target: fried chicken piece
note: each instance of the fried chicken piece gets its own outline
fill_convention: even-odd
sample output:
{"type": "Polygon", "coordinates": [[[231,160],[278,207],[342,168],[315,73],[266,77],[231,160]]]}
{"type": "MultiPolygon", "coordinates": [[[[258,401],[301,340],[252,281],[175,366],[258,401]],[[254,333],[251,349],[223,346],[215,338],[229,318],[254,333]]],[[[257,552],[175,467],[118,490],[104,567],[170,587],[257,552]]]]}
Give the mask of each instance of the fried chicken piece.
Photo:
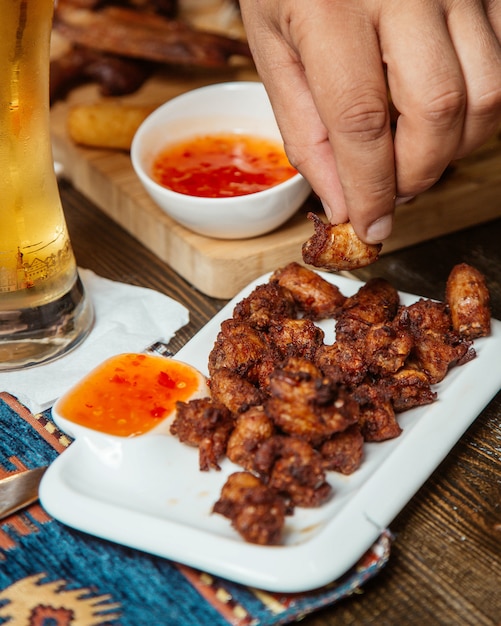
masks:
{"type": "Polygon", "coordinates": [[[294,437],[276,435],[263,442],[256,452],[254,469],[261,475],[268,485],[279,493],[289,501],[292,508],[296,506],[307,507],[316,507],[324,503],[332,495],[332,488],[326,480],[322,456],[310,445],[304,440],[294,437]]]}
{"type": "Polygon", "coordinates": [[[362,407],[360,411],[360,427],[365,442],[380,442],[396,438],[401,434],[402,430],[396,419],[395,412],[390,402],[382,404],[372,404],[362,407]]]}
{"type": "Polygon", "coordinates": [[[270,377],[270,397],[264,404],[266,413],[280,429],[286,433],[300,438],[316,446],[336,432],[341,431],[358,420],[358,406],[345,389],[323,376],[320,370],[309,360],[293,357],[282,367],[277,369],[270,377]]]}
{"type": "Polygon", "coordinates": [[[291,292],[277,283],[269,282],[258,286],[252,291],[250,295],[244,298],[235,305],[233,312],[233,318],[238,321],[243,321],[260,330],[266,330],[272,320],[279,320],[283,318],[295,318],[297,315],[296,305],[291,292]]]}
{"type": "Polygon", "coordinates": [[[268,330],[268,340],[281,359],[286,359],[292,356],[302,357],[307,359],[312,360],[317,349],[323,345],[325,333],[309,319],[305,318],[299,319],[287,319],[277,320],[272,323],[268,330]]]}
{"type": "Polygon", "coordinates": [[[410,332],[399,328],[392,324],[383,323],[372,325],[363,339],[362,356],[367,365],[368,371],[372,374],[378,376],[385,376],[399,370],[404,364],[410,354],[414,344],[413,338],[410,332]]]}
{"type": "Polygon", "coordinates": [[[244,376],[262,359],[269,349],[267,342],[263,333],[254,328],[246,322],[230,319],[226,319],[222,323],[214,345],[209,355],[208,364],[209,373],[211,377],[217,369],[226,368],[244,376]]]}
{"type": "Polygon", "coordinates": [[[337,286],[331,283],[312,270],[292,261],[287,265],[275,271],[270,278],[270,282],[277,282],[291,292],[299,308],[303,312],[304,316],[312,320],[317,320],[336,317],[338,311],[346,299],[337,286]]]}
{"type": "Polygon", "coordinates": [[[192,399],[187,402],[178,402],[176,406],[176,415],[170,427],[171,434],[177,436],[180,441],[199,449],[199,466],[201,471],[207,471],[211,468],[220,470],[219,461],[225,454],[228,440],[234,426],[234,419],[232,413],[225,407],[209,398],[192,399]]]}
{"type": "Polygon", "coordinates": [[[466,263],[462,263],[455,266],[449,275],[446,286],[446,302],[449,306],[453,327],[459,335],[467,339],[474,339],[489,335],[491,315],[490,304],[490,294],[484,277],[480,271],[466,263]]]}
{"type": "Polygon", "coordinates": [[[368,367],[366,362],[354,342],[336,342],[330,345],[325,344],[318,348],[315,354],[314,361],[317,366],[325,376],[329,377],[333,382],[351,387],[355,386],[360,383],[365,379],[368,367]]]}
{"type": "Polygon", "coordinates": [[[347,318],[343,320],[336,329],[336,342],[331,345],[324,345],[318,348],[314,357],[315,362],[325,375],[330,377],[334,381],[352,387],[362,382],[368,372],[379,377],[395,372],[402,367],[411,352],[414,343],[411,333],[392,323],[385,323],[370,325],[360,321],[347,318]]]}
{"type": "Polygon", "coordinates": [[[257,450],[264,441],[275,434],[275,429],[273,424],[269,417],[264,413],[263,407],[253,407],[238,417],[235,427],[228,441],[226,454],[231,461],[250,471],[254,470],[254,458],[257,450]]]}
{"type": "Polygon", "coordinates": [[[443,336],[437,333],[428,332],[421,334],[419,338],[415,342],[415,346],[413,352],[417,361],[422,369],[426,374],[431,384],[435,384],[441,382],[452,367],[463,364],[474,358],[475,353],[472,347],[470,351],[464,342],[451,340],[448,336],[443,336]]]}
{"type": "Polygon", "coordinates": [[[426,374],[430,383],[434,385],[443,379],[452,366],[464,364],[476,356],[471,341],[462,339],[453,329],[447,306],[443,303],[424,299],[420,300],[402,310],[397,323],[406,328],[412,333],[414,344],[412,354],[419,366],[426,374]]]}
{"type": "Polygon", "coordinates": [[[233,413],[238,414],[246,411],[253,406],[260,405],[263,400],[263,394],[259,389],[246,379],[233,370],[226,368],[219,368],[213,372],[209,382],[212,399],[224,405],[233,413]]]}
{"type": "Polygon", "coordinates": [[[263,395],[264,399],[265,399],[269,396],[270,378],[273,373],[281,363],[280,356],[277,351],[272,348],[271,347],[263,356],[252,368],[248,375],[249,379],[255,382],[256,385],[263,395]]]}
{"type": "Polygon", "coordinates": [[[72,43],[123,57],[141,59],[158,63],[211,68],[227,67],[229,59],[236,55],[250,58],[250,52],[246,42],[213,33],[197,30],[178,20],[169,19],[158,14],[115,6],[107,6],[93,11],[75,7],[62,3],[55,12],[54,29],[72,43]]]}
{"type": "Polygon", "coordinates": [[[365,442],[377,442],[392,439],[397,437],[401,434],[402,429],[397,421],[395,411],[392,404],[390,395],[385,386],[374,381],[370,381],[360,385],[354,390],[353,395],[360,406],[359,426],[365,442]]]}
{"type": "Polygon", "coordinates": [[[452,332],[452,322],[445,303],[440,302],[423,298],[422,298],[410,305],[399,310],[396,322],[403,328],[408,328],[413,335],[418,337],[420,333],[424,333],[433,332],[444,336],[452,332]]]}
{"type": "Polygon", "coordinates": [[[349,222],[335,225],[324,223],[315,213],[309,213],[308,218],[312,220],[314,225],[314,234],[303,244],[302,253],[304,262],[310,265],[330,271],[353,270],[361,268],[373,263],[378,259],[383,244],[367,244],[360,240],[349,222]]]}
{"type": "Polygon", "coordinates": [[[347,298],[338,316],[338,324],[336,328],[336,335],[343,322],[350,320],[354,320],[368,325],[384,323],[393,320],[399,309],[400,298],[397,290],[385,279],[376,277],[371,279],[361,286],[355,294],[347,298]]]}
{"type": "Polygon", "coordinates": [[[319,450],[323,458],[323,465],[326,470],[339,472],[345,475],[351,474],[360,467],[364,454],[364,439],[358,424],[354,424],[343,431],[335,434],[322,444],[319,450]]]}
{"type": "Polygon", "coordinates": [[[333,345],[320,348],[314,359],[324,373],[335,380],[352,386],[362,381],[368,371],[377,374],[395,370],[402,366],[412,347],[412,335],[404,328],[392,322],[399,308],[399,295],[396,289],[387,281],[381,278],[374,278],[365,283],[354,295],[346,299],[338,315],[336,326],[336,340],[333,345]]]}
{"type": "Polygon", "coordinates": [[[265,485],[254,475],[248,472],[238,472],[229,476],[221,491],[220,497],[213,507],[213,512],[220,514],[231,520],[231,524],[240,535],[248,542],[261,545],[275,545],[280,543],[282,531],[285,522],[286,508],[284,501],[273,489],[265,485]]]}
{"type": "Polygon", "coordinates": [[[358,319],[352,318],[348,315],[341,314],[336,324],[335,331],[335,336],[336,342],[344,347],[350,345],[362,351],[365,338],[371,326],[370,323],[358,319]]]}
{"type": "Polygon", "coordinates": [[[393,407],[396,413],[403,412],[412,408],[429,404],[435,401],[437,397],[437,393],[432,390],[427,375],[413,363],[408,363],[398,371],[386,377],[381,381],[388,391],[390,395],[393,407]]]}

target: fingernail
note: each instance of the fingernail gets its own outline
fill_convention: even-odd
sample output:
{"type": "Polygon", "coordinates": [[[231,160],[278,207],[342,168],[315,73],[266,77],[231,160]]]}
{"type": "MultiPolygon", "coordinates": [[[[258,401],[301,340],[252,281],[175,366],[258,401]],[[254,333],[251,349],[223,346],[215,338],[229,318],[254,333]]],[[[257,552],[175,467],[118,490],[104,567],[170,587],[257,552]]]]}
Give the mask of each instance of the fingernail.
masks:
{"type": "Polygon", "coordinates": [[[406,203],[413,199],[416,196],[411,196],[407,197],[397,197],[395,201],[395,206],[398,206],[406,203]]]}
{"type": "Polygon", "coordinates": [[[332,211],[328,204],[326,204],[323,200],[321,201],[323,208],[323,209],[329,221],[332,219],[332,211]]]}
{"type": "Polygon", "coordinates": [[[385,239],[390,235],[392,229],[393,219],[392,215],[384,215],[376,220],[368,227],[366,239],[367,243],[379,243],[385,239]]]}

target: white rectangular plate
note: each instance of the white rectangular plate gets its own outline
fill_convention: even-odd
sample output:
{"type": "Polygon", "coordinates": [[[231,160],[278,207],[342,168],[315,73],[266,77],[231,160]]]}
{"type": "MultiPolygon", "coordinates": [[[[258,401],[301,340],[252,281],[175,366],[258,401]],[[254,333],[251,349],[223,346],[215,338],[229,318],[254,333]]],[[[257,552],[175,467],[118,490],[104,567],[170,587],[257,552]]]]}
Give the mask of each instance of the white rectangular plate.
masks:
{"type": "MultiPolygon", "coordinates": [[[[328,473],[335,495],[330,502],[316,509],[298,509],[286,522],[284,545],[275,547],[246,544],[231,527],[227,519],[210,511],[227,476],[238,468],[225,459],[220,471],[199,472],[198,451],[169,436],[149,435],[109,445],[104,451],[85,439],[78,439],[51,465],[42,482],[40,495],[43,506],[53,517],[70,526],[105,539],[152,553],[240,583],[278,592],[300,592],[316,588],[335,580],[349,569],[372,544],[429,476],[500,388],[501,322],[493,320],[491,336],[474,342],[478,357],[464,366],[454,368],[437,388],[438,400],[430,405],[410,410],[398,418],[404,432],[396,439],[382,443],[365,444],[366,457],[361,468],[350,476],[328,473]]],[[[268,274],[249,285],[216,315],[176,356],[207,374],[207,361],[222,321],[232,316],[235,303],[250,293],[255,286],[268,280],[268,274]]],[[[335,275],[321,274],[338,286],[345,295],[352,295],[362,283],[335,275]]],[[[328,343],[334,339],[334,323],[321,322],[328,343]]],[[[401,293],[402,303],[409,304],[419,298],[401,293]]]]}

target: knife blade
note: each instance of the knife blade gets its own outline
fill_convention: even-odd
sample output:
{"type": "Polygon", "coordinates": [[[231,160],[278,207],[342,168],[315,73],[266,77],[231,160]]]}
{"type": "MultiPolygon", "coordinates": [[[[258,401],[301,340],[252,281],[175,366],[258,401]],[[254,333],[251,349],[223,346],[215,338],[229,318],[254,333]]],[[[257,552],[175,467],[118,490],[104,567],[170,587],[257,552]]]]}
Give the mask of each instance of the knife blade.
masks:
{"type": "Polygon", "coordinates": [[[21,471],[6,477],[0,480],[0,520],[29,505],[38,500],[39,486],[42,478],[48,466],[43,466],[34,469],[21,471]]]}

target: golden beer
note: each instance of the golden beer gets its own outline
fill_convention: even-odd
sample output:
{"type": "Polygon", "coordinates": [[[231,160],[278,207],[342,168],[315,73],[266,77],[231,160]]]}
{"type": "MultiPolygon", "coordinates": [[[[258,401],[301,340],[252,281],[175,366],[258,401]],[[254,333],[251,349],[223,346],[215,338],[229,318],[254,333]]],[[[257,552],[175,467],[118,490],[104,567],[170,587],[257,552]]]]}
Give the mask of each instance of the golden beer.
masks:
{"type": "Polygon", "coordinates": [[[54,0],[0,0],[2,18],[0,22],[0,371],[35,365],[59,356],[75,346],[86,336],[92,323],[92,312],[79,278],[62,208],[54,169],[50,135],[49,90],[50,40],[54,0]]]}

